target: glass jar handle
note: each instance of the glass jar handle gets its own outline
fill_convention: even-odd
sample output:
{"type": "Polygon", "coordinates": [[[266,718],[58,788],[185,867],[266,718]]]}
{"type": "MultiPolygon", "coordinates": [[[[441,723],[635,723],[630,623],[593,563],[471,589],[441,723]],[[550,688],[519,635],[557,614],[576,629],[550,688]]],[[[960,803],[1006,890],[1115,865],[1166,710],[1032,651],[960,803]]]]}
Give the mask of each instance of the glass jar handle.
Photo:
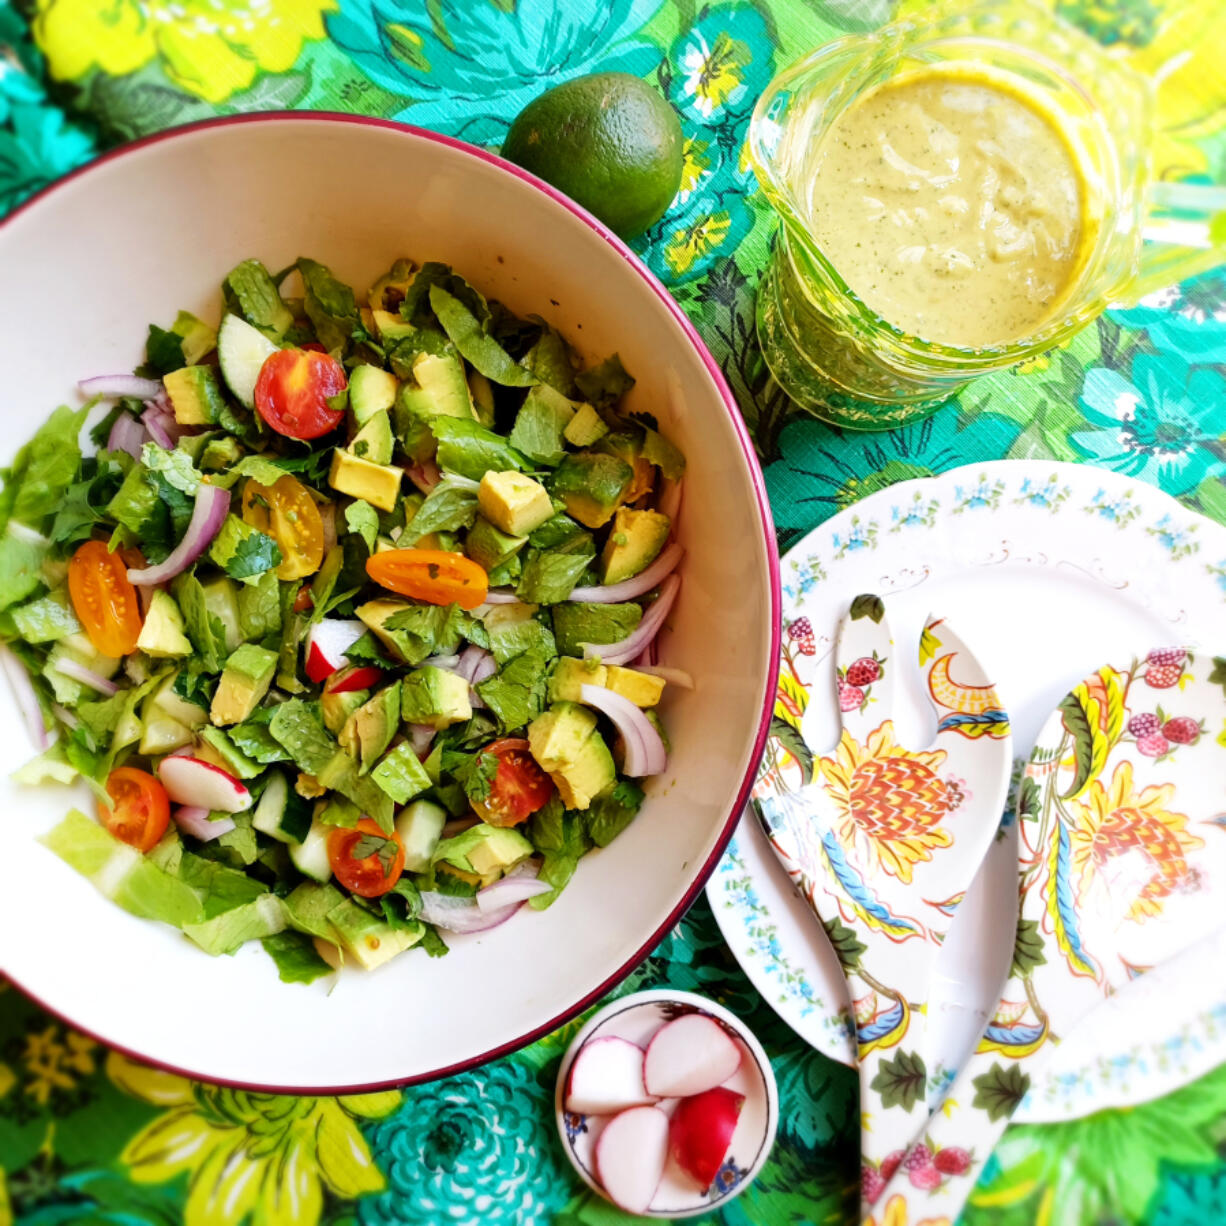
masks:
{"type": "Polygon", "coordinates": [[[1148,294],[1226,263],[1226,186],[1160,181],[1151,186],[1147,202],[1148,212],[1142,227],[1143,245],[1137,276],[1127,288],[1121,305],[1130,305],[1148,294]]]}

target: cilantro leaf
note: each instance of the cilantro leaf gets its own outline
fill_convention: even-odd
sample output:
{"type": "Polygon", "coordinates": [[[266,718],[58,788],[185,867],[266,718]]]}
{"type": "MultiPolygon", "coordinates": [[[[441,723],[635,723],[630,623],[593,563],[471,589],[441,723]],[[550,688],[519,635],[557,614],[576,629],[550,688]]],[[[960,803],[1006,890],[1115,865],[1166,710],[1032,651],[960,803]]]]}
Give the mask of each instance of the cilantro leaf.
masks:
{"type": "Polygon", "coordinates": [[[370,503],[359,499],[350,504],[345,511],[345,522],[349,531],[358,535],[364,541],[369,552],[373,552],[378,535],[379,525],[378,513],[370,503]]]}

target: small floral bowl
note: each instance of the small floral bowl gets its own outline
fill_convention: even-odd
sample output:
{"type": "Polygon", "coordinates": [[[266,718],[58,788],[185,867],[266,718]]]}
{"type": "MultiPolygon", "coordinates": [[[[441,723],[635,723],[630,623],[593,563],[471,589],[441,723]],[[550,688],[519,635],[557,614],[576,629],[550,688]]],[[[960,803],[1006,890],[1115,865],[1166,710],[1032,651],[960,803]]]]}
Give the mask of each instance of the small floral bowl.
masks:
{"type": "MultiPolygon", "coordinates": [[[[620,1037],[644,1047],[657,1030],[667,1022],[687,1013],[703,1012],[721,1023],[741,1049],[743,1063],[725,1085],[746,1097],[727,1156],[710,1188],[704,1191],[670,1156],[658,1189],[646,1216],[661,1218],[687,1218],[716,1210],[740,1194],[757,1175],[769,1155],[778,1124],[778,1095],[773,1069],[760,1043],[739,1018],[711,1000],[685,991],[659,989],[640,992],[615,1000],[596,1012],[575,1037],[561,1062],[555,1096],[555,1114],[562,1145],[575,1170],[593,1190],[607,1197],[596,1176],[594,1152],[597,1139],[611,1116],[593,1116],[567,1112],[564,1108],[565,1088],[572,1063],[583,1046],[594,1038],[620,1037]]],[[[665,1100],[659,1106],[670,1114],[676,1100],[665,1100]]]]}

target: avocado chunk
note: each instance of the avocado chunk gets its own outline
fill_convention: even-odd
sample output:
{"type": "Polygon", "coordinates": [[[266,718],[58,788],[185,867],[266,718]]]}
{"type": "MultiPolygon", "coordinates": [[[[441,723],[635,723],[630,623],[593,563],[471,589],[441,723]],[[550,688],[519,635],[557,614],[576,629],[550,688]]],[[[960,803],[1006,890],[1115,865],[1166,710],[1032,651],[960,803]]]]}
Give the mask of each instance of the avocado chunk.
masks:
{"type": "Polygon", "coordinates": [[[326,690],[321,694],[320,707],[325,727],[334,735],[340,736],[350,715],[370,699],[370,691],[366,689],[352,691],[334,692],[326,690]]]}
{"type": "Polygon", "coordinates": [[[184,360],[188,365],[198,364],[202,358],[216,348],[217,330],[191,313],[180,309],[170,331],[179,338],[184,360]]]}
{"type": "Polygon", "coordinates": [[[352,712],[339,733],[339,742],[346,751],[360,761],[363,772],[369,771],[391,743],[400,725],[401,684],[395,681],[352,712]]]}
{"type": "Polygon", "coordinates": [[[348,897],[327,913],[327,920],[332,926],[336,941],[344,953],[366,970],[374,969],[419,942],[426,931],[423,924],[416,923],[394,928],[384,921],[376,918],[348,897]]]}
{"type": "Polygon", "coordinates": [[[671,530],[671,522],[668,516],[653,510],[637,510],[627,507],[619,507],[616,511],[610,533],[601,556],[602,583],[615,584],[639,574],[649,566],[661,552],[671,530]]]}
{"type": "Polygon", "coordinates": [[[195,750],[196,756],[221,768],[241,779],[254,779],[263,773],[265,766],[241,751],[220,727],[205,726],[198,730],[199,741],[195,750]]]}
{"type": "Polygon", "coordinates": [[[645,454],[645,436],[641,430],[622,430],[604,436],[595,446],[595,450],[621,459],[632,468],[634,476],[630,486],[622,497],[623,502],[634,502],[650,491],[654,482],[654,472],[652,464],[645,454]]]}
{"type": "Polygon", "coordinates": [[[394,510],[404,470],[397,467],[379,465],[351,454],[340,448],[335,448],[328,483],[339,492],[370,503],[379,509],[389,512],[394,510]]]}
{"type": "Polygon", "coordinates": [[[466,535],[464,548],[467,556],[478,563],[488,572],[493,571],[518,553],[527,542],[527,537],[508,534],[495,527],[489,520],[482,516],[478,516],[473,526],[466,535]]]}
{"type": "Polygon", "coordinates": [[[608,669],[596,659],[581,659],[570,656],[563,656],[557,662],[549,683],[550,702],[582,702],[580,691],[582,685],[605,686],[608,669]]]}
{"type": "Polygon", "coordinates": [[[515,471],[491,472],[482,475],[478,492],[478,506],[482,515],[501,531],[512,536],[526,536],[554,516],[553,504],[545,487],[533,479],[515,471]]]}
{"type": "Polygon", "coordinates": [[[396,314],[380,309],[372,309],[372,315],[374,326],[383,342],[394,342],[412,336],[416,330],[413,325],[396,314]]]}
{"type": "Polygon", "coordinates": [[[449,839],[440,840],[431,859],[434,864],[446,863],[461,871],[481,877],[508,870],[534,853],[534,847],[524,835],[512,828],[496,827],[481,823],[449,839]]]}
{"type": "Polygon", "coordinates": [[[245,638],[252,640],[258,640],[272,634],[280,633],[282,626],[282,616],[279,584],[275,569],[263,573],[240,588],[237,599],[240,626],[245,638]]]}
{"type": "Polygon", "coordinates": [[[554,633],[559,654],[583,656],[583,643],[601,645],[621,642],[637,628],[642,616],[641,606],[634,603],[616,603],[606,604],[570,602],[554,606],[553,613],[554,633]]]}
{"type": "Polygon", "coordinates": [[[420,352],[412,360],[410,367],[411,379],[401,387],[397,404],[397,433],[403,435],[413,422],[441,416],[476,419],[462,359],[455,353],[420,352]]]}
{"type": "Polygon", "coordinates": [[[67,584],[63,583],[43,596],[12,610],[13,621],[19,634],[29,643],[50,642],[81,631],[81,626],[72,604],[67,584]]]}
{"type": "Polygon", "coordinates": [[[194,731],[185,725],[163,717],[155,716],[155,718],[143,720],[138,750],[143,755],[156,755],[165,754],[189,744],[194,740],[194,731]]]}
{"type": "Polygon", "coordinates": [[[380,598],[362,604],[355,609],[356,615],[390,652],[399,658],[407,660],[412,653],[409,637],[406,632],[386,628],[385,623],[394,615],[412,607],[405,601],[392,598],[380,598]]]}
{"type": "Polygon", "coordinates": [[[369,364],[363,364],[355,367],[349,374],[349,406],[358,424],[363,425],[376,414],[389,412],[394,405],[399,385],[394,375],[390,372],[369,364]]]}
{"type": "Polygon", "coordinates": [[[404,804],[429,789],[434,784],[408,740],[402,742],[390,750],[372,771],[371,778],[383,792],[398,804],[404,804]]]}
{"type": "Polygon", "coordinates": [[[404,257],[395,260],[390,269],[371,286],[368,292],[368,303],[372,311],[398,312],[401,304],[404,300],[417,270],[413,261],[404,257]]]}
{"type": "Polygon", "coordinates": [[[619,457],[598,452],[585,451],[565,456],[550,480],[550,492],[562,501],[570,515],[588,528],[598,528],[607,523],[626,496],[634,481],[634,469],[619,457]]]}
{"type": "Polygon", "coordinates": [[[183,618],[175,601],[166,591],[155,589],[136,645],[138,649],[155,658],[188,656],[193,652],[185,633],[183,618]]]}
{"type": "Polygon", "coordinates": [[[402,714],[405,722],[428,725],[438,730],[470,718],[472,714],[468,681],[456,674],[429,664],[411,673],[402,680],[402,714]]]}
{"type": "Polygon", "coordinates": [[[654,707],[658,702],[665,687],[664,678],[618,666],[608,666],[606,678],[603,684],[611,691],[625,698],[641,708],[654,707]]]}
{"type": "Polygon", "coordinates": [[[616,782],[616,769],[612,755],[600,734],[594,732],[584,743],[574,760],[551,771],[550,775],[566,808],[581,810],[589,808],[594,798],[616,782]]]}
{"type": "Polygon", "coordinates": [[[352,455],[378,465],[389,465],[392,459],[394,443],[389,416],[386,412],[378,412],[370,416],[355,435],[347,449],[352,455]]]}
{"type": "Polygon", "coordinates": [[[587,403],[581,403],[563,432],[566,440],[573,446],[580,448],[589,447],[609,432],[609,428],[592,405],[587,403]]]}
{"type": "Polygon", "coordinates": [[[573,702],[558,702],[535,718],[528,727],[527,735],[532,756],[542,769],[551,772],[572,761],[578,756],[586,740],[596,731],[597,717],[589,708],[573,702]]]}
{"type": "Polygon", "coordinates": [[[213,725],[220,726],[238,723],[248,718],[268,691],[277,667],[278,654],[247,642],[238,647],[227,660],[211,705],[210,718],[213,725]]]}
{"type": "Polygon", "coordinates": [[[207,366],[195,365],[185,367],[167,374],[163,380],[177,423],[183,426],[212,424],[217,421],[225,407],[221,391],[212,368],[207,366]]]}

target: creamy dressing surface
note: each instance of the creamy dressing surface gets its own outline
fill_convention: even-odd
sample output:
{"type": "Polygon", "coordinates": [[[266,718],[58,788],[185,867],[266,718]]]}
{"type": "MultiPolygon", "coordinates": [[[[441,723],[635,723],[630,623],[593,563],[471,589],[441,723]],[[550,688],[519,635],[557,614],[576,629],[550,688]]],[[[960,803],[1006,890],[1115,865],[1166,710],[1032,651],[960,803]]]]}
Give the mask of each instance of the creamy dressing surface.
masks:
{"type": "Polygon", "coordinates": [[[967,348],[1001,344],[1033,334],[1062,298],[1080,262],[1085,210],[1083,178],[1065,138],[1052,121],[1022,96],[984,77],[933,69],[891,82],[859,98],[836,119],[816,147],[809,197],[811,229],[820,247],[848,285],[866,305],[897,328],[931,341],[967,348]]]}

